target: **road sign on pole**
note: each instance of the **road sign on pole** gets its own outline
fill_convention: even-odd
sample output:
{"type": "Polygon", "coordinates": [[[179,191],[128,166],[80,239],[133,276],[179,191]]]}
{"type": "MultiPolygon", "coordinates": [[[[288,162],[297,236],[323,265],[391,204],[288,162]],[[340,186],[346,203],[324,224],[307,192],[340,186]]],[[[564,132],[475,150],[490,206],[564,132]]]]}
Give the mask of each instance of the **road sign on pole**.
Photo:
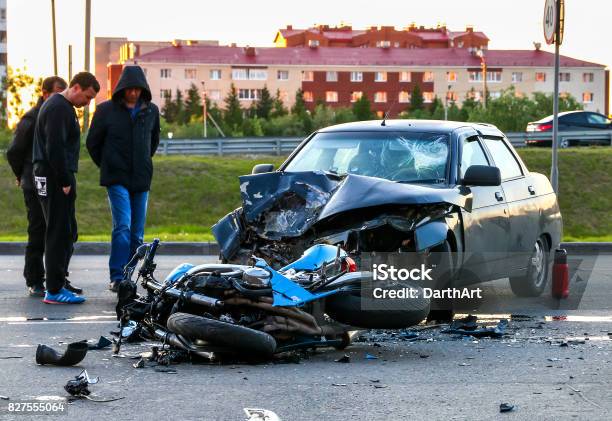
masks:
{"type": "Polygon", "coordinates": [[[555,43],[554,89],[553,106],[553,137],[552,148],[551,183],[555,193],[559,194],[558,187],[558,130],[559,90],[559,77],[560,63],[559,48],[563,38],[564,20],[564,0],[546,0],[545,4],[543,20],[543,30],[545,39],[548,45],[555,43]]]}

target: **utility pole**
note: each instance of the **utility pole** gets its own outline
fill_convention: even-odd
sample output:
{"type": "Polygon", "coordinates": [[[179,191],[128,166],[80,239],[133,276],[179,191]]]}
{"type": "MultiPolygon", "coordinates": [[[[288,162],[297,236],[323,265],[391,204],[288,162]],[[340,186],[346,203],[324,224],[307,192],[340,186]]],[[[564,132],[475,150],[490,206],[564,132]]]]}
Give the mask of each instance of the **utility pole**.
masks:
{"type": "Polygon", "coordinates": [[[58,75],[58,71],[57,50],[56,34],[55,11],[55,0],[51,0],[51,4],[52,24],[52,35],[53,49],[54,71],[54,75],[58,75]]]}
{"type": "Polygon", "coordinates": [[[207,111],[206,96],[205,83],[206,82],[202,81],[202,86],[203,92],[202,96],[203,116],[203,120],[204,138],[207,138],[207,111]]]}
{"type": "MultiPolygon", "coordinates": [[[[91,0],[86,0],[85,7],[85,71],[90,72],[90,40],[91,18],[91,0]]],[[[87,132],[89,125],[89,105],[84,107],[83,120],[83,132],[87,132]]]]}
{"type": "Polygon", "coordinates": [[[68,80],[70,81],[72,78],[72,46],[73,45],[69,44],[68,49],[68,80]]]}
{"type": "Polygon", "coordinates": [[[445,96],[444,111],[444,120],[447,121],[448,119],[448,105],[449,95],[451,87],[451,85],[448,85],[447,91],[445,96]]]}

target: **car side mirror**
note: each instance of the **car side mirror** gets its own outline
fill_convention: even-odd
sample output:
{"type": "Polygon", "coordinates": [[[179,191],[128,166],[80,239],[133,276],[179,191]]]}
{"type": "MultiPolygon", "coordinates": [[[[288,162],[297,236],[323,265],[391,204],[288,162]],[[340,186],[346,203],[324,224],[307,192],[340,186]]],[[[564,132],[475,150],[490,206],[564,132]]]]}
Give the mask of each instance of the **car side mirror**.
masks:
{"type": "Polygon", "coordinates": [[[257,174],[266,173],[274,171],[274,165],[272,164],[258,164],[254,166],[252,170],[252,174],[257,174]]]}
{"type": "Polygon", "coordinates": [[[501,176],[499,168],[491,166],[479,165],[471,165],[467,170],[461,182],[462,185],[471,186],[497,186],[501,185],[501,176]]]}

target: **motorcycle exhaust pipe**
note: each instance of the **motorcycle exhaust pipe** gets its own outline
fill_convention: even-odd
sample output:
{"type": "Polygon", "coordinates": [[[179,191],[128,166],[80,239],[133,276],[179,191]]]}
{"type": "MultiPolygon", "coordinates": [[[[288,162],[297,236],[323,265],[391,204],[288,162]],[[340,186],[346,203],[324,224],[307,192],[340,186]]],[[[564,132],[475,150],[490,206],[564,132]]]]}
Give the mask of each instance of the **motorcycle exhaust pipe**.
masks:
{"type": "Polygon", "coordinates": [[[163,343],[166,343],[176,347],[195,354],[207,359],[213,359],[213,353],[204,351],[195,350],[188,346],[182,341],[180,340],[176,334],[158,328],[154,332],[155,336],[163,343]]]}

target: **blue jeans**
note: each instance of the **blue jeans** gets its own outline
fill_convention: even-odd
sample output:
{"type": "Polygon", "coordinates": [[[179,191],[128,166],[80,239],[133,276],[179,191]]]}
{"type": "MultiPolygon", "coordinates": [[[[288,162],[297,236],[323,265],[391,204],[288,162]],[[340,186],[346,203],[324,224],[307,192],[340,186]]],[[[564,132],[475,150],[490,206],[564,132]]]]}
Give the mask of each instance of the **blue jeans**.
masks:
{"type": "Polygon", "coordinates": [[[137,248],[143,243],[148,197],[148,192],[130,192],[124,187],[120,185],[114,185],[107,188],[108,197],[112,215],[113,228],[112,232],[111,251],[109,260],[110,276],[110,281],[121,281],[123,278],[123,269],[137,248]]]}

